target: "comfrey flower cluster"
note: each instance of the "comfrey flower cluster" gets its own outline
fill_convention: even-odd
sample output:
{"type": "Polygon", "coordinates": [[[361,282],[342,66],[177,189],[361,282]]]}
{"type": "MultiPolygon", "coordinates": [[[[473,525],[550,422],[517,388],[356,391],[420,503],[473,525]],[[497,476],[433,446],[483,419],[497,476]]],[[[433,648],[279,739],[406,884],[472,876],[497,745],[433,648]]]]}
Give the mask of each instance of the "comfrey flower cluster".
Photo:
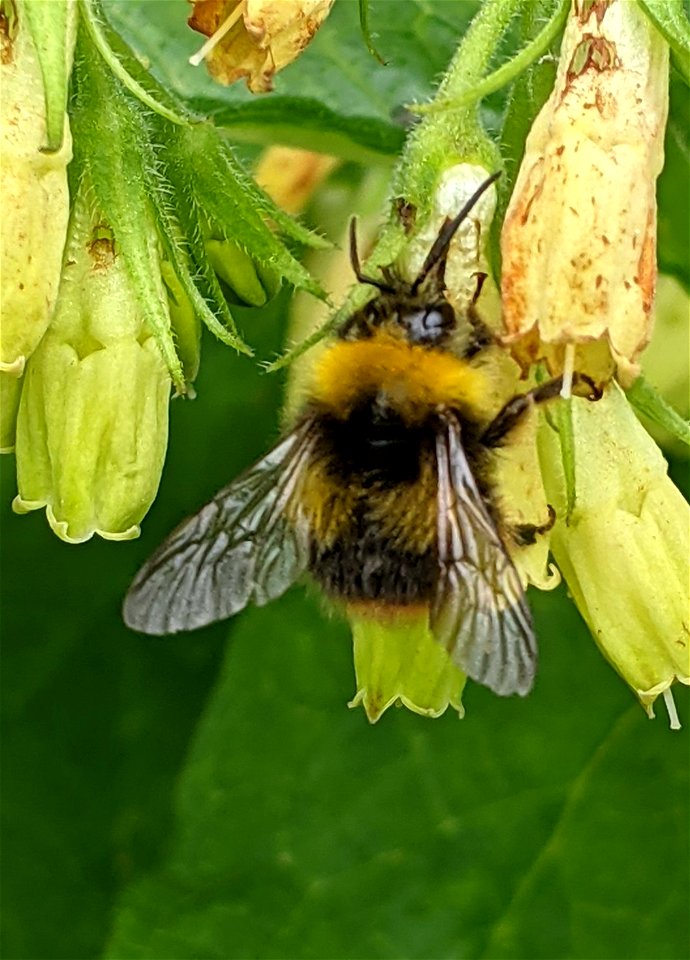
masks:
{"type": "Polygon", "coordinates": [[[134,537],[157,492],[167,444],[168,409],[171,393],[189,396],[198,368],[201,324],[238,351],[251,353],[235,328],[228,302],[259,306],[273,296],[283,279],[321,296],[321,291],[284,245],[279,235],[317,246],[321,242],[277,207],[244,172],[219,132],[154,81],[103,17],[97,0],[1,0],[0,11],[2,102],[2,190],[5,208],[2,238],[2,347],[0,371],[2,450],[16,449],[18,492],[14,505],[19,513],[45,507],[51,528],[67,542],[82,542],[95,534],[116,540],[134,537]]]}
{"type": "MultiPolygon", "coordinates": [[[[229,303],[264,304],[284,280],[321,298],[322,291],[284,245],[281,236],[315,247],[324,244],[293,220],[247,176],[216,129],[155,81],[104,19],[97,0],[0,0],[2,189],[5,208],[2,237],[1,449],[17,448],[18,512],[43,508],[56,535],[70,542],[135,537],[157,490],[166,450],[169,396],[193,393],[202,324],[239,352],[250,353],[235,327],[229,303]]],[[[656,181],[663,164],[663,141],[668,107],[669,53],[677,26],[671,0],[575,0],[562,4],[527,51],[534,61],[565,26],[555,84],[531,128],[509,201],[507,176],[486,194],[451,243],[445,278],[448,298],[460,316],[472,305],[491,334],[496,412],[513,395],[549,377],[562,377],[562,399],[528,417],[503,448],[494,479],[512,519],[546,531],[533,543],[507,547],[523,584],[549,589],[563,579],[598,645],[650,713],[661,694],[677,727],[671,687],[690,680],[688,598],[690,509],[667,475],[666,461],[637,419],[628,398],[639,392],[640,356],[652,335],[656,281],[656,181]],[[495,282],[488,245],[496,204],[506,210],[500,237],[502,277],[495,282]],[[595,404],[571,395],[582,374],[604,394],[595,404]]],[[[476,101],[524,68],[527,53],[488,77],[487,67],[521,0],[483,3],[422,122],[412,129],[392,182],[393,212],[368,260],[367,271],[396,263],[404,275],[415,276],[438,230],[504,162],[481,124],[476,101]]],[[[352,615],[357,689],[352,705],[361,703],[373,722],[394,702],[435,717],[451,706],[461,714],[465,676],[431,634],[428,611],[402,623],[352,615]]],[[[275,72],[296,57],[330,10],[332,0],[208,0],[196,4],[190,23],[209,38],[196,56],[221,83],[245,77],[251,91],[269,90],[275,72]]],[[[331,330],[363,304],[372,292],[359,283],[327,325],[331,330]]]]}
{"type": "MultiPolygon", "coordinates": [[[[557,518],[554,527],[537,544],[510,551],[523,581],[548,590],[560,581],[559,571],[602,652],[630,686],[651,717],[655,699],[663,694],[673,729],[679,725],[671,690],[673,683],[690,683],[688,588],[690,580],[690,508],[668,476],[664,457],[639,421],[623,391],[638,381],[640,354],[652,336],[656,279],[656,179],[663,165],[663,142],[668,106],[669,44],[639,4],[620,0],[574,1],[567,21],[554,88],[532,126],[501,231],[502,272],[500,308],[489,291],[483,314],[504,346],[498,381],[509,394],[519,369],[523,376],[563,376],[562,398],[537,416],[502,450],[497,482],[517,519],[542,515],[550,503],[557,518]],[[585,373],[604,387],[604,397],[595,404],[569,396],[574,373],[585,373]],[[558,564],[558,571],[546,564],[549,551],[558,564]],[[507,354],[516,362],[511,373],[507,354]]],[[[437,716],[450,705],[463,714],[460,698],[465,677],[436,649],[423,617],[415,627],[353,622],[357,692],[353,705],[362,702],[372,722],[392,703],[398,702],[424,715],[437,716]]],[[[413,144],[434,144],[441,124],[462,126],[469,96],[452,71],[415,133],[413,144]]],[[[449,289],[456,283],[461,303],[468,303],[467,285],[478,270],[488,270],[477,248],[467,260],[467,249],[449,257],[449,289]]],[[[442,198],[453,176],[473,182],[472,168],[461,163],[439,175],[435,196],[442,198]]],[[[432,234],[449,210],[443,209],[429,219],[432,234]]],[[[477,159],[478,150],[463,153],[456,145],[456,160],[477,159]]],[[[484,152],[480,177],[491,169],[484,152]]],[[[489,225],[483,220],[479,232],[485,236],[489,225]]],[[[466,130],[455,144],[467,144],[466,130]]],[[[472,46],[472,28],[464,44],[472,46]]]]}

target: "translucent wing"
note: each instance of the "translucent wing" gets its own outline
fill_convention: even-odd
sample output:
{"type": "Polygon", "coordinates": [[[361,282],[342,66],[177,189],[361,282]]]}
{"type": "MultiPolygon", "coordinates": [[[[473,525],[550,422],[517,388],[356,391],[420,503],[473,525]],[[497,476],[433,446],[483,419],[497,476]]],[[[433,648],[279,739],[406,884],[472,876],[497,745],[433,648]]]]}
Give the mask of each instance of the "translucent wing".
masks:
{"type": "Polygon", "coordinates": [[[168,537],[137,574],[125,599],[123,613],[127,626],[145,633],[159,635],[194,629],[231,616],[252,602],[260,606],[281,595],[304,571],[308,558],[308,529],[297,501],[292,499],[313,445],[311,422],[305,421],[255,465],[219,493],[195,515],[187,519],[168,537]],[[285,515],[290,504],[290,516],[285,515]]]}
{"type": "Polygon", "coordinates": [[[431,628],[437,640],[447,649],[458,666],[470,677],[501,695],[528,693],[533,683],[537,660],[537,651],[531,617],[519,576],[509,557],[483,501],[469,466],[462,444],[460,422],[449,410],[441,414],[442,425],[437,434],[436,445],[438,472],[438,529],[439,577],[431,612],[431,628]]]}

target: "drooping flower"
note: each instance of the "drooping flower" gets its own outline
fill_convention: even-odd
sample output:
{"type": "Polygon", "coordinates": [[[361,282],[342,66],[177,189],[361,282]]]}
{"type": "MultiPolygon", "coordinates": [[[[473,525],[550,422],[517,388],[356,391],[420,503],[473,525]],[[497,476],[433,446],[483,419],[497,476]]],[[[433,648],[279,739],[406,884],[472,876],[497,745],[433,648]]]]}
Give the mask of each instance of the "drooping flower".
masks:
{"type": "MultiPolygon", "coordinates": [[[[0,109],[0,192],[2,199],[0,265],[0,405],[2,409],[0,450],[11,450],[14,443],[15,420],[25,364],[48,327],[56,299],[69,213],[67,167],[72,155],[72,144],[68,120],[63,106],[59,115],[61,142],[50,149],[46,87],[40,59],[33,37],[26,3],[16,3],[3,8],[0,18],[0,82],[2,86],[0,109]]],[[[62,40],[65,62],[60,81],[65,84],[71,65],[73,26],[65,22],[62,36],[41,38],[44,44],[62,40]]]]}
{"type": "MultiPolygon", "coordinates": [[[[543,360],[552,372],[563,372],[565,397],[573,371],[585,372],[601,382],[615,376],[628,387],[639,374],[639,356],[651,336],[656,278],[656,179],[663,163],[663,141],[668,105],[669,46],[637,4],[608,0],[597,3],[575,0],[565,33],[555,88],[532,127],[502,231],[503,274],[502,287],[506,341],[524,368],[543,360]]],[[[549,544],[570,592],[602,651],[633,689],[650,714],[654,699],[663,692],[674,726],[678,725],[669,688],[676,681],[687,683],[690,672],[687,593],[689,507],[668,477],[665,459],[638,421],[615,381],[596,404],[577,401],[545,415],[538,435],[545,492],[558,517],[549,544]]]]}
{"type": "MultiPolygon", "coordinates": [[[[27,365],[17,424],[17,464],[18,494],[12,506],[21,513],[45,507],[48,520],[55,533],[68,542],[81,542],[96,534],[114,541],[138,536],[140,522],[157,493],[165,455],[171,379],[110,229],[88,200],[89,188],[85,183],[72,211],[57,307],[50,327],[27,365]]],[[[166,292],[159,273],[160,300],[166,303],[166,292]]]]}
{"type": "Polygon", "coordinates": [[[549,500],[557,510],[558,520],[551,534],[551,549],[573,597],[602,652],[631,687],[651,717],[654,699],[668,692],[674,682],[690,683],[690,638],[688,596],[690,577],[690,507],[667,475],[667,465],[657,446],[641,425],[619,387],[611,383],[602,401],[572,404],[572,425],[577,483],[575,505],[568,516],[566,483],[561,465],[558,432],[544,419],[539,436],[544,480],[549,500]]]}
{"type": "Polygon", "coordinates": [[[190,61],[197,65],[204,58],[210,73],[219,83],[228,84],[245,77],[248,88],[255,93],[271,91],[274,75],[294,60],[308,44],[330,11],[333,0],[196,0],[188,25],[210,38],[190,61]]]}
{"type": "Polygon", "coordinates": [[[656,213],[655,182],[663,164],[663,141],[668,107],[669,47],[636,3],[614,0],[595,3],[576,0],[564,34],[555,87],[532,126],[502,231],[503,272],[502,291],[506,339],[523,366],[545,358],[553,371],[564,369],[564,345],[602,344],[591,349],[580,349],[574,366],[588,370],[596,377],[610,375],[612,355],[620,381],[628,386],[639,372],[638,357],[651,335],[656,269],[656,213]]]}
{"type": "Polygon", "coordinates": [[[464,714],[461,697],[465,682],[465,676],[449,657],[447,651],[435,641],[429,629],[426,610],[418,614],[405,615],[387,622],[350,613],[349,618],[353,634],[356,693],[349,705],[353,708],[361,703],[370,722],[375,723],[391,705],[401,705],[423,716],[438,717],[450,706],[463,718],[464,714]]]}

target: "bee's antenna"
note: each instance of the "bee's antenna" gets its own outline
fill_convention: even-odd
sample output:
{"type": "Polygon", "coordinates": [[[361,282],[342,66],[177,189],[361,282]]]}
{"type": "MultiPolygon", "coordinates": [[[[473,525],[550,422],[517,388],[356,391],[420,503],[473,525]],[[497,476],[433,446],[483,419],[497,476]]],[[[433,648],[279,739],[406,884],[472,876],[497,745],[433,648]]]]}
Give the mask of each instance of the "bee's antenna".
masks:
{"type": "Polygon", "coordinates": [[[350,244],[350,258],[353,271],[358,281],[375,287],[382,291],[391,293],[395,292],[393,287],[375,278],[369,277],[361,273],[361,267],[357,249],[356,228],[357,222],[354,216],[350,220],[349,232],[350,244]]]}
{"type": "Polygon", "coordinates": [[[428,254],[417,277],[412,284],[412,294],[416,293],[419,288],[434,267],[440,262],[444,262],[451,241],[455,233],[484,192],[502,175],[499,170],[482,182],[455,217],[451,220],[446,220],[428,254]]]}

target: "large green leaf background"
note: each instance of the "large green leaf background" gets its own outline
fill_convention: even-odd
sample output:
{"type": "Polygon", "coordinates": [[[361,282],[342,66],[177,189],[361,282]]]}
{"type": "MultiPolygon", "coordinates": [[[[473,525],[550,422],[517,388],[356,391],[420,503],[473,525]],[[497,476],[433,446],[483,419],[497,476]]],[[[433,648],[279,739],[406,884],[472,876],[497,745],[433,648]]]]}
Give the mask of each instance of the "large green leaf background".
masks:
{"type": "MultiPolygon", "coordinates": [[[[3,566],[3,955],[8,958],[452,957],[523,958],[679,958],[688,956],[688,866],[687,697],[677,696],[684,732],[671,733],[662,707],[652,723],[598,652],[564,591],[531,596],[542,649],[537,689],[527,700],[501,700],[480,687],[467,689],[465,720],[449,715],[434,722],[392,709],[372,728],[361,710],[347,710],[354,685],[348,630],[326,612],[318,598],[298,587],[277,603],[192,635],[153,640],[126,631],[119,618],[120,601],[134,570],[171,527],[264,450],[277,437],[281,382],[210,340],[205,349],[196,402],[173,402],[170,452],[160,493],[138,542],[68,546],[54,539],[42,516],[13,517],[8,506],[15,489],[10,458],[2,463],[3,566]]],[[[198,42],[184,30],[185,2],[110,4],[110,16],[165,81],[210,110],[242,140],[314,142],[355,159],[386,163],[402,144],[401,105],[428,97],[475,5],[451,0],[372,0],[371,19],[389,67],[379,68],[358,37],[357,3],[341,0],[301,62],[277,78],[275,95],[253,102],[242,90],[219,90],[183,60],[198,42]]],[[[687,138],[676,121],[669,164],[660,188],[660,258],[688,284],[683,204],[688,202],[687,138]]],[[[252,345],[266,358],[281,349],[288,298],[285,293],[266,312],[236,312],[252,345]]],[[[672,119],[681,118],[686,90],[674,87],[672,119]]],[[[505,136],[521,127],[514,99],[505,136]]],[[[548,64],[541,63],[526,96],[538,88],[548,64]]],[[[503,100],[493,99],[488,117],[499,118],[503,100]]]]}

